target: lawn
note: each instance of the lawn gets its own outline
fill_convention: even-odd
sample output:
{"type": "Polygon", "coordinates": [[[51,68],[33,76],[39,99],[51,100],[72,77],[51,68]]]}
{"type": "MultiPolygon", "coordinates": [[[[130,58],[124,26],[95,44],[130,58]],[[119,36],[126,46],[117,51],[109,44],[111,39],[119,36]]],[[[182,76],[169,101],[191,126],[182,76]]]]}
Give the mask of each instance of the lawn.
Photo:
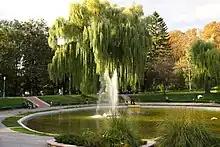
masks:
{"type": "MultiPolygon", "coordinates": [[[[167,92],[166,97],[167,95],[170,100],[171,98],[171,102],[201,102],[208,103],[212,101],[215,101],[216,103],[220,103],[220,94],[216,93],[204,94],[204,92],[198,91],[195,92],[167,92]],[[198,100],[197,97],[199,94],[203,94],[203,98],[202,98],[198,100]]],[[[46,102],[50,104],[51,104],[52,101],[52,106],[67,105],[85,104],[86,103],[86,99],[88,99],[89,103],[96,103],[98,96],[99,95],[93,94],[90,95],[65,95],[61,96],[57,95],[53,95],[39,96],[39,98],[46,102]]],[[[165,96],[161,93],[147,92],[148,93],[130,94],[129,96],[135,99],[136,102],[165,102],[166,100],[165,96]]],[[[24,108],[24,104],[22,104],[26,101],[22,98],[15,97],[17,98],[4,98],[0,99],[0,110],[24,108]]],[[[124,102],[120,96],[120,102],[124,102]]]]}
{"type": "MultiPolygon", "coordinates": [[[[165,95],[170,99],[171,99],[171,102],[201,102],[208,103],[208,102],[215,101],[216,103],[220,103],[220,94],[216,93],[204,94],[204,92],[169,92],[165,95]],[[202,96],[203,94],[203,98],[197,99],[197,96],[201,94],[202,96]],[[194,101],[193,100],[194,98],[194,101]]],[[[145,102],[165,102],[166,100],[165,96],[161,93],[139,93],[141,94],[130,95],[128,95],[136,100],[134,101],[145,102]]]]}
{"type": "MultiPolygon", "coordinates": [[[[5,126],[10,128],[11,130],[22,133],[34,135],[43,136],[55,136],[47,133],[39,133],[30,131],[20,126],[20,125],[17,121],[23,117],[24,117],[30,114],[37,113],[35,112],[29,112],[21,114],[20,114],[13,116],[7,118],[2,121],[2,122],[5,126]]],[[[50,111],[52,111],[51,109],[50,111]]],[[[40,110],[39,112],[41,112],[40,110]]]]}
{"type": "MultiPolygon", "coordinates": [[[[39,98],[46,102],[50,104],[52,103],[53,106],[64,105],[71,105],[82,104],[86,103],[86,99],[88,99],[89,103],[96,103],[97,98],[92,96],[80,95],[65,95],[61,96],[57,95],[48,95],[46,96],[39,96],[39,98]]],[[[24,104],[26,100],[22,98],[18,97],[12,97],[10,98],[0,98],[0,110],[17,109],[21,108],[25,108],[25,106],[24,104]]]]}
{"type": "Polygon", "coordinates": [[[0,110],[14,109],[19,108],[23,108],[24,106],[24,104],[22,104],[26,101],[22,98],[0,98],[0,110]]]}
{"type": "Polygon", "coordinates": [[[57,95],[50,95],[46,96],[40,96],[39,98],[44,101],[50,104],[51,104],[52,101],[52,106],[65,105],[69,105],[82,104],[86,103],[86,99],[88,99],[89,103],[96,103],[97,98],[91,96],[79,95],[65,95],[61,96],[57,95]]]}
{"type": "Polygon", "coordinates": [[[27,113],[20,114],[10,117],[9,117],[3,120],[2,122],[5,126],[10,127],[21,127],[17,121],[23,117],[27,116],[28,115],[33,113],[34,112],[29,112],[27,113]]]}

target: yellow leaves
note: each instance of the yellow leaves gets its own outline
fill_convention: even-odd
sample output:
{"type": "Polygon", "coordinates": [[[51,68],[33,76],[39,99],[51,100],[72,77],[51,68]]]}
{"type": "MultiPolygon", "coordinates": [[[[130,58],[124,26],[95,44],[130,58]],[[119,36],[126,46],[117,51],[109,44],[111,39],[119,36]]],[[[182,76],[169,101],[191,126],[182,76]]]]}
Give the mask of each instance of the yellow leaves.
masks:
{"type": "Polygon", "coordinates": [[[130,9],[129,8],[125,8],[122,12],[122,14],[129,16],[132,16],[132,13],[130,9]]]}
{"type": "Polygon", "coordinates": [[[86,7],[91,14],[99,16],[98,15],[100,14],[101,10],[101,5],[99,0],[84,0],[83,5],[86,6],[86,7]]]}
{"type": "Polygon", "coordinates": [[[143,8],[143,6],[141,5],[137,5],[133,4],[132,6],[128,7],[125,8],[122,12],[122,14],[127,15],[125,16],[130,17],[130,19],[134,18],[135,16],[140,17],[144,15],[143,8]]]}
{"type": "Polygon", "coordinates": [[[83,27],[85,24],[88,18],[88,13],[85,7],[79,3],[72,3],[71,5],[70,3],[69,12],[69,21],[76,26],[82,29],[83,29],[83,27]]]}
{"type": "Polygon", "coordinates": [[[203,30],[202,35],[202,39],[212,41],[219,50],[220,46],[220,22],[213,21],[215,22],[212,22],[206,25],[203,30]]]}
{"type": "Polygon", "coordinates": [[[169,42],[171,46],[175,60],[175,65],[174,69],[179,70],[179,69],[183,71],[186,75],[192,70],[191,67],[192,67],[191,62],[191,58],[189,52],[190,52],[190,48],[194,42],[198,39],[197,34],[197,29],[191,29],[189,30],[188,30],[184,33],[180,31],[173,31],[169,33],[169,42]]]}
{"type": "Polygon", "coordinates": [[[180,31],[173,31],[169,33],[169,42],[171,46],[174,57],[176,61],[180,59],[181,57],[185,55],[186,41],[187,41],[186,39],[186,35],[180,31]]]}

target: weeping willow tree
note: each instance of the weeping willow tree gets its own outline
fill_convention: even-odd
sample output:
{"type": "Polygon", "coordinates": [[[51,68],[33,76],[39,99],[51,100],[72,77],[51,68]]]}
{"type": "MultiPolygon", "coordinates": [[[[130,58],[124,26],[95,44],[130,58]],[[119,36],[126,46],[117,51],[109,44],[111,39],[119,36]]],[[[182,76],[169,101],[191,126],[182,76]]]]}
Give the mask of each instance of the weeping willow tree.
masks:
{"type": "Polygon", "coordinates": [[[195,72],[194,79],[196,83],[199,87],[204,87],[205,92],[207,93],[211,92],[210,91],[211,86],[214,86],[219,84],[220,74],[220,54],[218,50],[217,50],[212,42],[207,42],[202,40],[198,40],[195,44],[194,43],[191,50],[192,60],[195,66],[195,72]]]}
{"type": "Polygon", "coordinates": [[[86,93],[97,92],[96,86],[99,74],[101,77],[106,69],[107,69],[111,75],[116,68],[119,76],[119,84],[122,89],[124,89],[129,85],[135,88],[138,82],[139,86],[143,81],[144,75],[145,60],[148,52],[151,46],[151,38],[146,27],[146,19],[144,19],[142,6],[138,5],[133,5],[129,7],[119,7],[106,1],[92,0],[85,0],[81,3],[74,3],[70,5],[69,13],[69,17],[67,20],[63,18],[58,18],[50,29],[49,34],[49,46],[54,49],[55,53],[51,63],[49,65],[50,78],[57,84],[64,82],[69,77],[72,86],[79,88],[86,93]],[[59,42],[60,38],[64,43],[60,45],[59,42]]]}

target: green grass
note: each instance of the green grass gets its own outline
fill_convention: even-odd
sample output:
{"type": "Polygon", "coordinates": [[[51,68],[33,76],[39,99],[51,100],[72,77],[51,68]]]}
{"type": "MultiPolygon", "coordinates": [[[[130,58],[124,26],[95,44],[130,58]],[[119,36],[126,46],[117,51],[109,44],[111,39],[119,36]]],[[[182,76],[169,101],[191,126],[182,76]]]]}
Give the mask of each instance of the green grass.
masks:
{"type": "MultiPolygon", "coordinates": [[[[220,94],[218,93],[214,93],[206,94],[204,95],[204,92],[200,91],[186,92],[188,91],[182,91],[178,92],[167,92],[167,95],[169,99],[173,99],[170,101],[175,102],[193,102],[193,98],[194,99],[198,102],[202,102],[207,103],[211,101],[215,101],[216,103],[220,103],[220,94]],[[203,98],[199,100],[197,100],[197,95],[200,95],[198,94],[203,94],[203,98]]],[[[85,95],[65,95],[61,96],[57,95],[53,95],[39,96],[39,98],[46,102],[50,104],[51,104],[52,101],[52,106],[67,105],[85,104],[86,103],[86,99],[88,99],[89,103],[96,103],[96,101],[98,97],[96,94],[92,94],[87,96],[85,95]]],[[[166,101],[165,96],[161,93],[154,93],[146,92],[148,93],[133,94],[129,95],[129,96],[134,98],[136,102],[164,102],[166,101]]],[[[15,98],[8,98],[0,99],[0,110],[24,108],[23,102],[24,104],[25,100],[22,98],[17,98],[19,97],[15,98]]],[[[123,101],[124,100],[120,101],[123,102],[123,101]]]]}
{"type": "Polygon", "coordinates": [[[3,120],[2,123],[3,124],[7,127],[20,127],[19,123],[17,121],[23,117],[24,117],[30,114],[33,114],[35,112],[30,112],[26,113],[20,114],[10,117],[9,117],[3,120]]]}
{"type": "MultiPolygon", "coordinates": [[[[202,92],[170,92],[165,95],[168,96],[169,100],[170,98],[172,102],[193,102],[193,100],[194,98],[196,102],[203,102],[207,103],[211,101],[215,101],[216,103],[220,103],[220,94],[216,93],[205,94],[202,92]],[[202,96],[204,97],[198,100],[197,97],[200,94],[204,95],[202,96]]],[[[129,96],[132,97],[137,101],[142,102],[164,102],[166,101],[165,96],[161,93],[143,93],[139,94],[131,95],[129,96]]]]}
{"type": "Polygon", "coordinates": [[[3,120],[2,122],[5,126],[10,128],[11,130],[22,133],[34,135],[43,136],[47,135],[47,136],[51,134],[39,133],[33,132],[26,129],[20,126],[18,122],[17,121],[23,117],[24,117],[30,114],[35,113],[33,112],[29,112],[27,113],[19,114],[15,116],[9,117],[3,120]]]}
{"type": "MultiPolygon", "coordinates": [[[[61,96],[57,95],[50,95],[48,96],[40,96],[39,98],[46,102],[50,104],[52,101],[52,105],[54,106],[65,105],[69,105],[82,104],[86,103],[86,99],[88,99],[89,103],[95,103],[97,99],[97,98],[93,96],[77,95],[65,95],[61,96]]],[[[17,97],[13,97],[15,98],[0,98],[0,111],[2,110],[17,109],[21,108],[25,108],[24,102],[26,101],[25,99],[17,97]]]]}
{"type": "MultiPolygon", "coordinates": [[[[31,114],[36,113],[38,112],[26,112],[28,113],[19,114],[15,116],[9,117],[3,120],[2,123],[7,127],[14,131],[18,132],[32,135],[45,136],[53,136],[51,137],[57,136],[56,134],[44,133],[33,132],[22,127],[20,125],[17,121],[23,117],[24,117],[31,114]]],[[[40,112],[46,112],[44,111],[37,111],[40,112]]],[[[51,109],[50,111],[52,111],[51,109]]]]}
{"type": "Polygon", "coordinates": [[[86,99],[88,99],[89,103],[93,103],[96,102],[97,99],[95,97],[80,95],[65,95],[61,96],[57,95],[47,95],[49,96],[44,96],[38,97],[42,100],[50,104],[52,101],[52,105],[54,106],[63,105],[67,105],[82,104],[86,102],[86,99]]]}
{"type": "Polygon", "coordinates": [[[157,144],[158,147],[184,147],[182,146],[191,147],[219,147],[219,139],[207,129],[209,127],[205,125],[205,120],[203,120],[203,116],[199,113],[199,114],[194,110],[188,110],[181,109],[183,110],[177,110],[176,112],[170,113],[162,123],[162,124],[159,129],[161,131],[161,135],[162,135],[158,141],[157,144]]]}
{"type": "Polygon", "coordinates": [[[49,136],[53,137],[57,135],[45,133],[41,133],[33,132],[21,127],[14,127],[9,129],[11,129],[11,130],[22,133],[27,134],[39,136],[49,136]]]}
{"type": "Polygon", "coordinates": [[[0,110],[14,109],[19,108],[24,108],[24,104],[22,104],[26,101],[22,98],[0,98],[0,110]]]}

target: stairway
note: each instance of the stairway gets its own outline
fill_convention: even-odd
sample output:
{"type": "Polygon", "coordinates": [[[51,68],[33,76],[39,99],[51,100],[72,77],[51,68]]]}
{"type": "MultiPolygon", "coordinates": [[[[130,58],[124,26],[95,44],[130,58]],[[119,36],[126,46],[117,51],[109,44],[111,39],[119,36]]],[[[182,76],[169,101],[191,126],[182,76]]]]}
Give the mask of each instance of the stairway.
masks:
{"type": "Polygon", "coordinates": [[[25,99],[32,103],[38,108],[44,108],[49,107],[51,106],[47,103],[43,101],[37,97],[35,96],[31,96],[33,97],[26,97],[25,99]]]}

